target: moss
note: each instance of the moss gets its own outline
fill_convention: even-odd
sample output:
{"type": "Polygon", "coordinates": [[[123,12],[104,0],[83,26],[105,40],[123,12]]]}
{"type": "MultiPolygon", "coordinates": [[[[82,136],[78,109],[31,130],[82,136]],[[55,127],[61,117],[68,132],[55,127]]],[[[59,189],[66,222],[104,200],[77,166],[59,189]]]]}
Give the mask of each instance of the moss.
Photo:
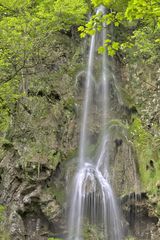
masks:
{"type": "Polygon", "coordinates": [[[75,112],[75,99],[72,97],[70,97],[65,100],[64,101],[64,109],[66,109],[71,112],[75,112]]]}
{"type": "Polygon", "coordinates": [[[134,102],[133,97],[128,91],[128,89],[125,89],[124,87],[122,88],[121,89],[121,94],[123,101],[124,105],[128,107],[128,108],[132,108],[134,106],[134,102]]]}
{"type": "Polygon", "coordinates": [[[0,162],[2,160],[5,155],[5,152],[3,148],[1,146],[0,149],[0,162]]]}
{"type": "Polygon", "coordinates": [[[59,162],[61,161],[62,157],[61,158],[62,153],[59,151],[52,149],[50,149],[50,145],[49,147],[45,142],[43,143],[34,143],[29,146],[30,148],[27,149],[30,151],[26,152],[26,156],[22,159],[21,160],[22,163],[24,167],[24,169],[28,168],[26,167],[33,163],[33,165],[41,164],[45,164],[51,169],[55,170],[59,162]]]}
{"type": "Polygon", "coordinates": [[[49,162],[50,162],[53,168],[53,169],[57,169],[56,168],[59,162],[60,163],[62,159],[62,153],[59,151],[55,150],[51,150],[49,154],[48,155],[49,162]]]}
{"type": "Polygon", "coordinates": [[[104,238],[103,232],[96,226],[92,224],[93,225],[89,224],[86,223],[85,225],[84,232],[84,239],[87,240],[103,240],[104,238]]]}
{"type": "Polygon", "coordinates": [[[156,215],[160,217],[160,198],[158,202],[158,198],[157,200],[156,213],[156,215]]]}
{"type": "Polygon", "coordinates": [[[0,240],[10,240],[11,239],[9,235],[5,230],[3,231],[0,230],[0,240]]]}
{"type": "Polygon", "coordinates": [[[141,120],[137,117],[135,118],[134,118],[129,130],[130,130],[131,135],[136,149],[139,161],[139,164],[140,176],[143,186],[144,190],[150,192],[148,193],[153,194],[157,193],[157,189],[156,184],[159,179],[160,181],[160,162],[159,160],[160,154],[159,150],[155,148],[155,141],[156,141],[155,137],[150,134],[143,126],[141,120]]]}
{"type": "Polygon", "coordinates": [[[63,240],[60,238],[54,238],[50,237],[52,238],[48,238],[48,240],[63,240]]]}
{"type": "Polygon", "coordinates": [[[6,214],[6,207],[4,205],[0,205],[0,240],[10,240],[10,237],[8,233],[5,228],[6,214]]]}
{"type": "Polygon", "coordinates": [[[4,205],[0,205],[0,223],[4,221],[6,208],[4,205]]]}
{"type": "Polygon", "coordinates": [[[127,236],[129,237],[125,238],[125,240],[135,240],[135,238],[131,236],[127,236]]]}
{"type": "Polygon", "coordinates": [[[128,124],[125,122],[124,122],[120,119],[112,119],[108,122],[108,126],[107,127],[109,131],[112,138],[113,139],[122,139],[127,145],[131,145],[133,144],[132,141],[132,137],[130,133],[130,129],[128,124]]]}
{"type": "MultiPolygon", "coordinates": [[[[61,190],[60,191],[61,186],[57,187],[59,188],[54,188],[54,194],[57,201],[60,205],[63,205],[65,200],[65,194],[64,190],[61,190]]],[[[62,189],[65,187],[63,185],[62,189]]]]}
{"type": "Polygon", "coordinates": [[[56,202],[60,204],[62,206],[64,204],[65,198],[65,190],[63,185],[60,181],[59,183],[58,180],[56,180],[57,182],[54,181],[54,185],[53,183],[50,187],[46,187],[44,190],[45,193],[50,195],[53,196],[54,199],[56,199],[56,202]]]}
{"type": "Polygon", "coordinates": [[[70,160],[77,156],[78,149],[76,148],[70,148],[67,152],[66,156],[66,160],[70,160]]]}

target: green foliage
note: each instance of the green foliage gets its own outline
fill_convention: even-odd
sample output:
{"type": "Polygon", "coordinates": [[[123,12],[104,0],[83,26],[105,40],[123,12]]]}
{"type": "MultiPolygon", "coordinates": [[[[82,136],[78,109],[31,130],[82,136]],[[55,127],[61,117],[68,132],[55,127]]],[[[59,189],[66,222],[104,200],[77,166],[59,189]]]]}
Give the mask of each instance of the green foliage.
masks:
{"type": "Polygon", "coordinates": [[[42,43],[46,40],[48,34],[61,30],[68,31],[72,26],[79,25],[83,23],[85,19],[85,15],[88,9],[87,5],[84,0],[75,1],[63,0],[65,1],[60,0],[52,1],[54,0],[42,1],[20,0],[15,3],[15,1],[6,1],[8,2],[2,0],[0,6],[1,17],[0,20],[1,35],[0,39],[1,43],[1,49],[0,53],[1,59],[0,63],[1,75],[1,82],[7,81],[11,79],[15,76],[20,73],[22,69],[28,69],[32,68],[33,64],[31,61],[35,52],[39,51],[42,43]]]}
{"type": "Polygon", "coordinates": [[[35,68],[44,54],[44,49],[51,35],[53,36],[52,41],[54,40],[53,34],[59,31],[65,31],[63,32],[71,31],[73,27],[83,24],[86,18],[86,14],[88,10],[88,6],[85,0],[80,0],[76,1],[72,0],[49,0],[45,1],[43,0],[39,1],[25,0],[7,0],[9,1],[0,0],[0,27],[1,31],[0,38],[0,70],[1,74],[0,79],[0,132],[4,133],[7,129],[10,123],[13,112],[14,105],[18,100],[20,96],[27,93],[26,81],[28,81],[29,75],[35,73],[35,68]]]}
{"type": "Polygon", "coordinates": [[[13,107],[16,102],[21,96],[21,95],[17,93],[17,89],[18,81],[12,81],[5,83],[2,85],[0,85],[0,132],[4,133],[7,130],[10,123],[9,121],[11,113],[13,112],[13,107]]]}
{"type": "Polygon", "coordinates": [[[85,15],[88,9],[88,7],[85,1],[83,0],[73,1],[75,0],[63,0],[65,1],[60,0],[52,1],[54,0],[49,0],[47,1],[41,1],[40,4],[37,4],[37,11],[36,16],[45,20],[45,25],[46,23],[48,28],[49,27],[51,31],[59,30],[63,29],[64,30],[69,30],[71,26],[78,25],[85,21],[85,15]]]}
{"type": "Polygon", "coordinates": [[[92,0],[93,5],[96,7],[100,5],[109,6],[112,1],[113,0],[92,0]]]}
{"type": "Polygon", "coordinates": [[[150,24],[160,24],[160,18],[159,20],[160,15],[160,11],[159,2],[158,0],[152,0],[149,2],[148,2],[145,0],[140,0],[142,1],[136,0],[130,0],[127,8],[125,14],[126,18],[130,21],[137,19],[137,20],[142,19],[142,21],[148,22],[150,24]]]}
{"type": "Polygon", "coordinates": [[[119,50],[126,54],[130,54],[130,48],[133,48],[135,60],[140,54],[145,61],[154,62],[159,58],[159,44],[160,40],[159,36],[160,26],[160,6],[158,0],[152,0],[148,3],[147,1],[143,0],[142,1],[136,0],[124,0],[126,1],[118,0],[117,1],[111,0],[93,0],[92,2],[95,7],[99,6],[101,4],[113,10],[111,12],[103,15],[100,13],[91,17],[90,21],[84,26],[79,28],[79,30],[81,33],[81,37],[85,37],[86,34],[94,34],[96,30],[100,31],[103,22],[108,26],[112,24],[115,28],[115,30],[118,34],[118,30],[122,31],[119,36],[116,36],[116,40],[106,37],[109,43],[99,49],[99,53],[103,52],[105,47],[107,48],[110,56],[114,56],[118,50],[119,50]]]}
{"type": "Polygon", "coordinates": [[[108,53],[109,56],[114,56],[117,51],[118,50],[120,46],[119,42],[111,41],[110,39],[106,39],[105,41],[105,45],[104,46],[100,46],[98,49],[98,53],[100,54],[104,52],[107,47],[108,53]]]}

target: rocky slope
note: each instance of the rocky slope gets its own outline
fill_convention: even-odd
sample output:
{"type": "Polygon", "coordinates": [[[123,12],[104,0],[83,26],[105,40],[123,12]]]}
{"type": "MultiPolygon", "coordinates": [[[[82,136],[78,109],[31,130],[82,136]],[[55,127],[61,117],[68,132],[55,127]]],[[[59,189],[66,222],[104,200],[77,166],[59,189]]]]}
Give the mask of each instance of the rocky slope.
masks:
{"type": "Polygon", "coordinates": [[[81,53],[80,46],[77,40],[63,34],[57,34],[52,37],[46,46],[42,50],[42,55],[39,60],[40,63],[22,79],[21,88],[25,93],[14,107],[12,121],[1,147],[1,158],[0,167],[1,171],[0,188],[0,198],[2,209],[2,221],[1,231],[2,239],[7,239],[6,228],[10,232],[11,238],[19,240],[26,239],[48,239],[49,234],[56,233],[61,226],[59,226],[59,219],[63,213],[64,194],[65,190],[63,168],[63,162],[71,158],[77,147],[77,109],[74,98],[75,92],[75,75],[81,68],[81,53]]]}

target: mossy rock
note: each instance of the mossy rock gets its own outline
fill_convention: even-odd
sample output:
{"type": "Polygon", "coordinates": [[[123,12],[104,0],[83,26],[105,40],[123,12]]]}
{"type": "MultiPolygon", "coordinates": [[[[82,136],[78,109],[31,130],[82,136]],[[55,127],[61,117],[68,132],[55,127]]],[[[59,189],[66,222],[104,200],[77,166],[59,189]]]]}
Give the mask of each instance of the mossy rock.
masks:
{"type": "Polygon", "coordinates": [[[158,188],[157,190],[156,184],[160,179],[160,163],[159,158],[160,160],[160,154],[159,150],[155,148],[155,141],[156,141],[155,137],[150,134],[142,125],[141,119],[140,121],[139,117],[135,118],[130,126],[130,133],[131,133],[134,145],[137,151],[139,162],[140,177],[143,185],[144,190],[149,192],[151,194],[157,194],[158,188]]]}
{"type": "Polygon", "coordinates": [[[103,232],[95,225],[87,224],[85,225],[84,234],[84,239],[89,240],[102,240],[104,239],[104,235],[103,232]]]}
{"type": "Polygon", "coordinates": [[[0,204],[0,223],[4,221],[5,217],[6,206],[5,208],[5,206],[0,204]]]}
{"type": "Polygon", "coordinates": [[[48,240],[62,240],[64,239],[58,238],[54,238],[50,237],[52,238],[48,238],[48,240]]]}

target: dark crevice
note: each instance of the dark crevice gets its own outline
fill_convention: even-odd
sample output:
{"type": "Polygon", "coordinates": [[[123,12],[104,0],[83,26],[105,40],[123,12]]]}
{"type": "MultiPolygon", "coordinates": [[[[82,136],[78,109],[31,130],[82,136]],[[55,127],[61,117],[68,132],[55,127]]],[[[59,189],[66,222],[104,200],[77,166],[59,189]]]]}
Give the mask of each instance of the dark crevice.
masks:
{"type": "Polygon", "coordinates": [[[57,91],[53,90],[49,93],[51,94],[47,94],[46,97],[49,102],[60,101],[61,100],[61,96],[60,95],[57,91]]]}
{"type": "Polygon", "coordinates": [[[24,190],[20,193],[24,196],[34,191],[36,186],[37,185],[33,185],[31,186],[30,186],[24,189],[24,190]]]}
{"type": "Polygon", "coordinates": [[[129,114],[129,116],[133,114],[137,114],[138,112],[135,106],[130,107],[126,106],[124,106],[124,111],[125,111],[128,116],[129,114]]]}
{"type": "Polygon", "coordinates": [[[117,148],[122,145],[123,141],[122,139],[115,139],[115,141],[114,141],[116,145],[117,148]]]}
{"type": "Polygon", "coordinates": [[[34,234],[32,237],[32,233],[34,233],[34,232],[38,234],[38,236],[44,236],[48,237],[48,233],[51,232],[55,232],[55,228],[53,223],[49,221],[42,211],[38,203],[33,201],[29,206],[28,204],[28,208],[26,208],[25,212],[19,211],[19,215],[20,215],[24,223],[26,234],[26,239],[30,239],[34,240],[34,234]]]}
{"type": "Polygon", "coordinates": [[[4,150],[11,150],[9,149],[13,148],[13,144],[10,142],[5,142],[7,143],[3,143],[2,148],[3,146],[4,150]]]}
{"type": "Polygon", "coordinates": [[[47,101],[53,103],[51,102],[60,101],[61,99],[61,97],[59,93],[55,90],[53,90],[48,93],[44,92],[46,91],[40,90],[37,92],[31,91],[33,90],[28,90],[28,96],[35,96],[42,97],[46,97],[47,101]]]}

